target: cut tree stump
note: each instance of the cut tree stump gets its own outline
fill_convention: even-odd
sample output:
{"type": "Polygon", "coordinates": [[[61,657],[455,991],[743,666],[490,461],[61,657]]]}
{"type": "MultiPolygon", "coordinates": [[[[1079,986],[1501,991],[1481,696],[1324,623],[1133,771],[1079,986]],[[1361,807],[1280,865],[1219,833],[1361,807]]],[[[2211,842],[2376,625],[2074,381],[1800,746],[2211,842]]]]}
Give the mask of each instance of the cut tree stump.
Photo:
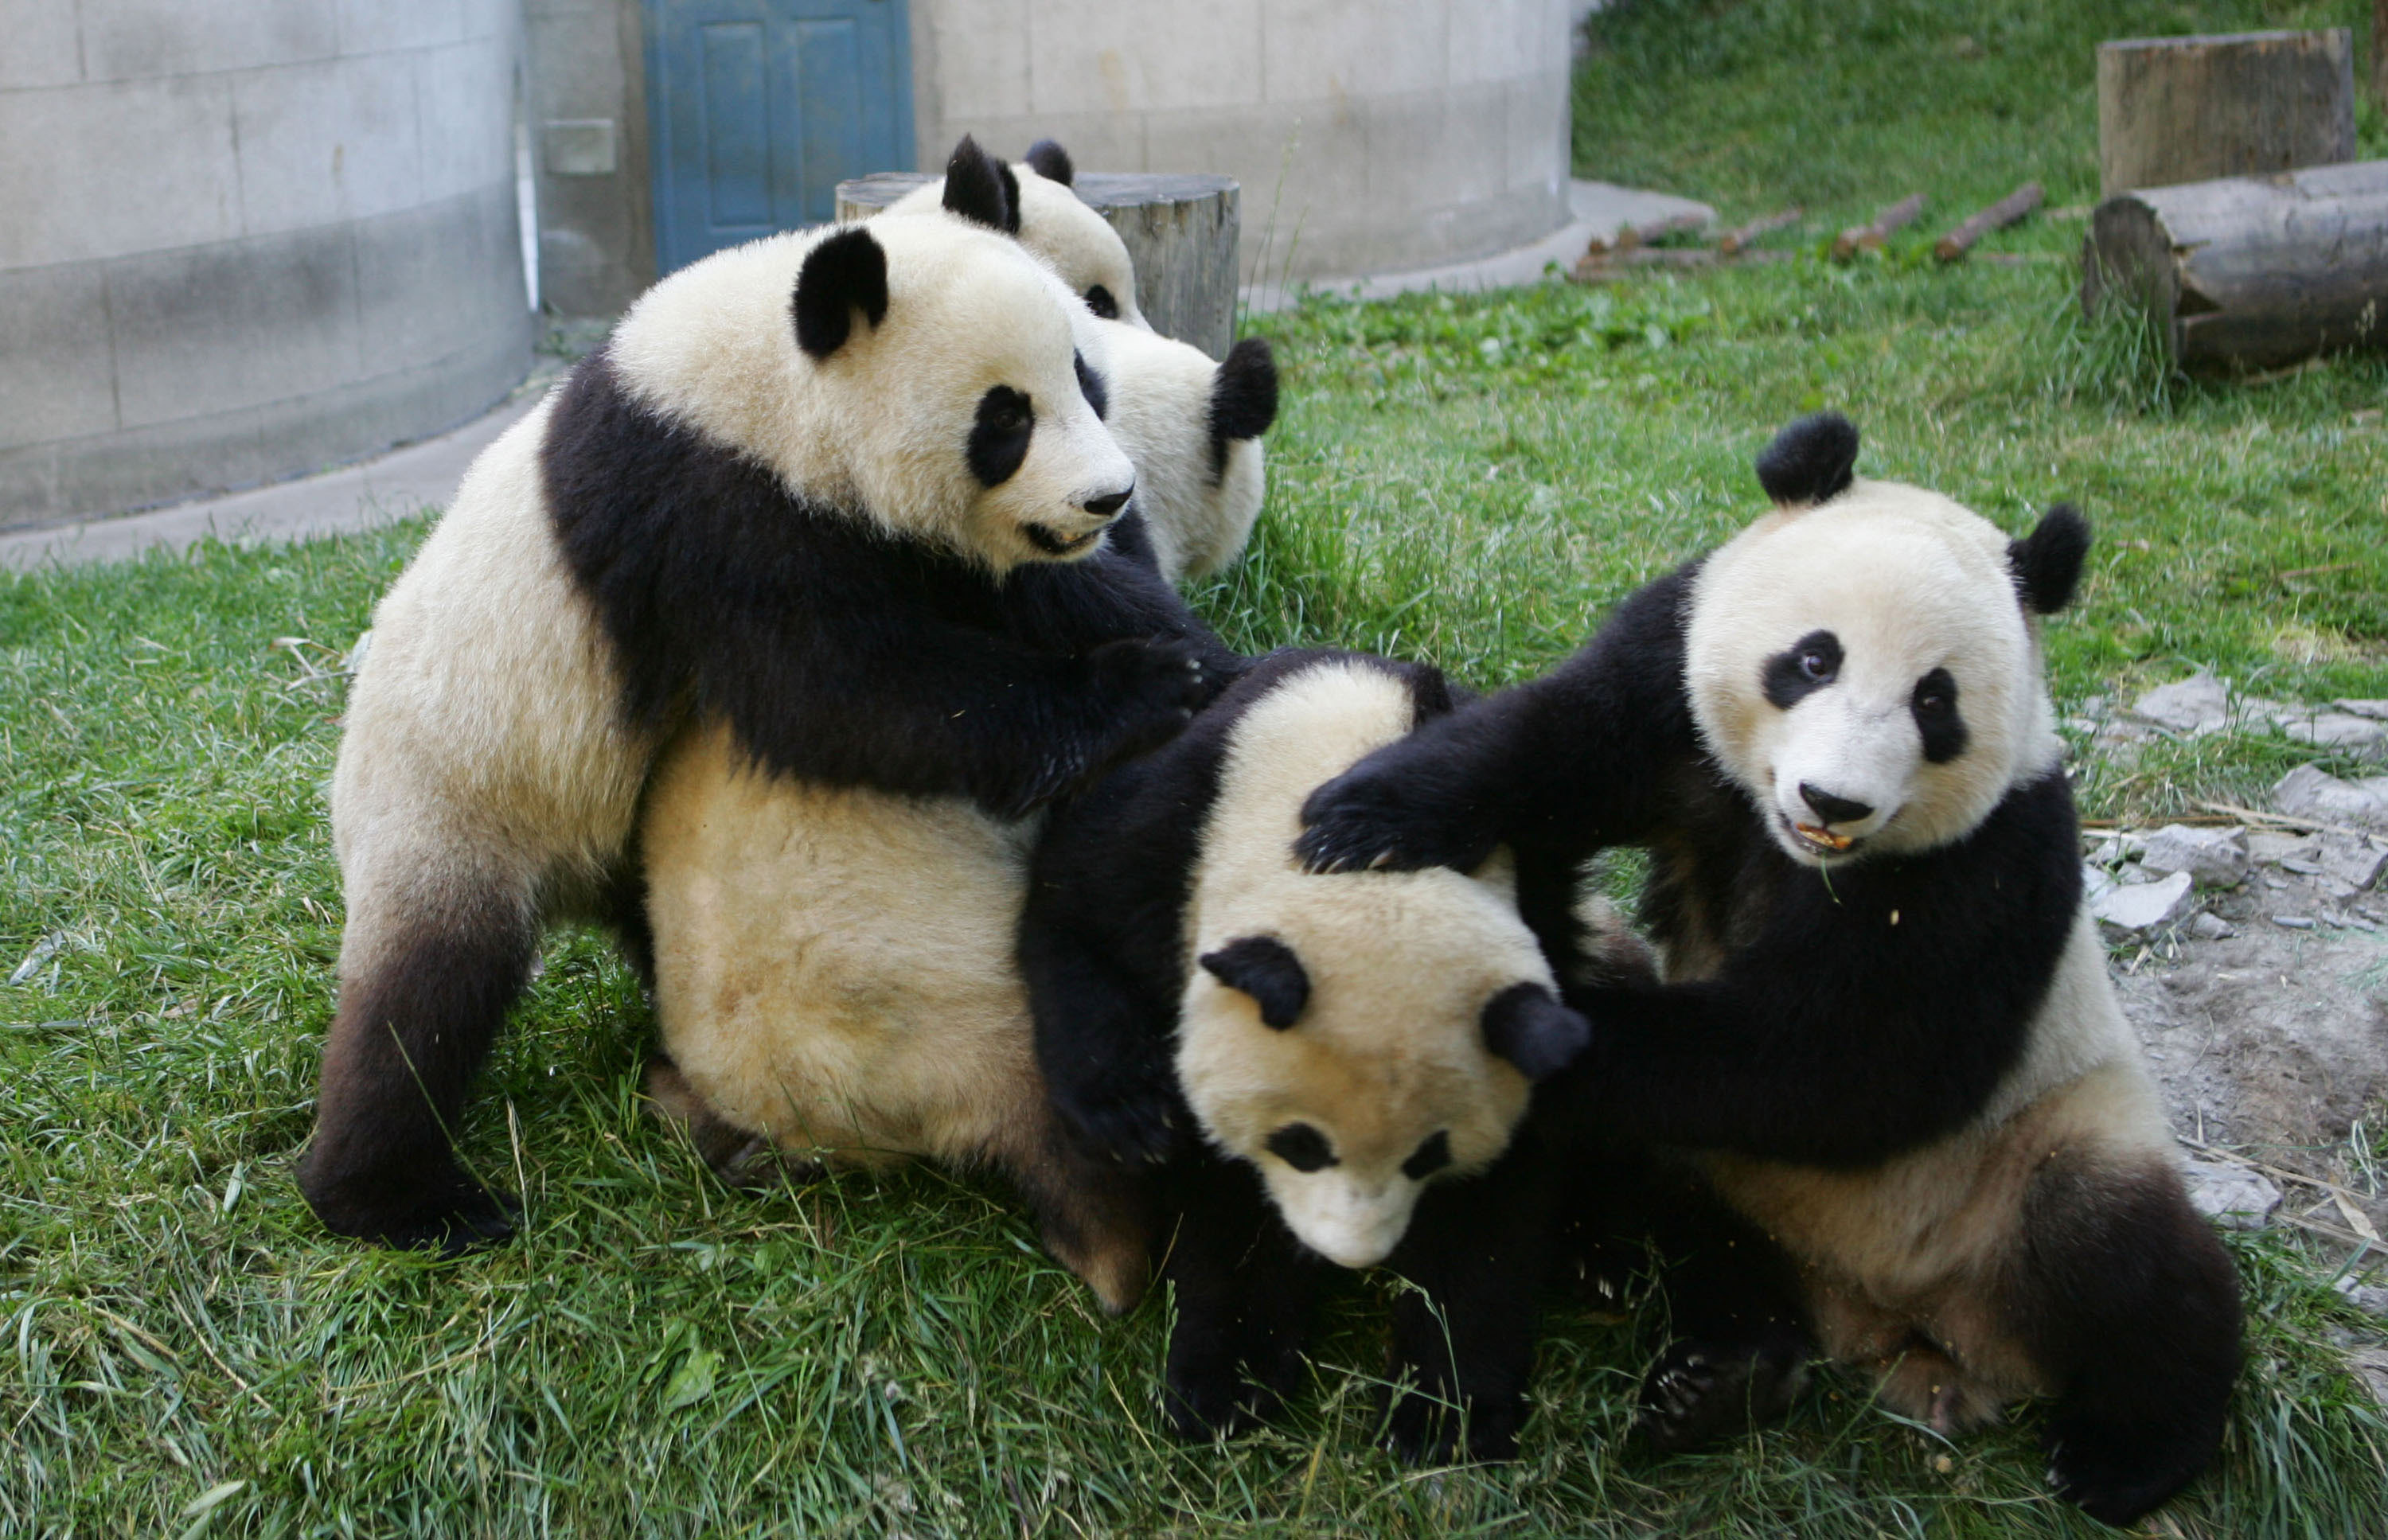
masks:
{"type": "Polygon", "coordinates": [[[1889,235],[1903,228],[1920,216],[1925,206],[1925,196],[1919,191],[1882,209],[1871,224],[1846,229],[1835,239],[1831,250],[1835,259],[1844,261],[1851,260],[1860,251],[1882,250],[1889,235]]]}
{"type": "Polygon", "coordinates": [[[1967,219],[1935,244],[1935,258],[1943,263],[1961,260],[1983,235],[2013,224],[2028,216],[2043,200],[2041,184],[2032,181],[2017,188],[2014,192],[1967,219]]]}
{"type": "MultiPolygon", "coordinates": [[[[1110,221],[1127,247],[1136,276],[1137,305],[1155,331],[1198,347],[1215,360],[1223,360],[1233,342],[1238,274],[1239,185],[1224,175],[1081,173],[1072,184],[1080,197],[1110,221]]],[[[926,173],[883,172],[838,183],[835,216],[840,222],[867,218],[934,177],[926,173]]]]}
{"type": "Polygon", "coordinates": [[[2102,197],[2134,188],[2169,185],[2349,161],[2355,155],[2352,40],[2347,28],[2307,32],[2269,32],[2103,43],[2097,49],[2102,197]]]}
{"type": "Polygon", "coordinates": [[[2230,178],[2129,192],[2103,202],[2093,216],[2084,250],[2082,303],[2093,315],[2109,295],[2140,308],[2156,322],[2175,360],[2184,368],[2273,369],[2328,350],[2388,344],[2388,159],[2313,168],[2272,176],[2230,178]]]}

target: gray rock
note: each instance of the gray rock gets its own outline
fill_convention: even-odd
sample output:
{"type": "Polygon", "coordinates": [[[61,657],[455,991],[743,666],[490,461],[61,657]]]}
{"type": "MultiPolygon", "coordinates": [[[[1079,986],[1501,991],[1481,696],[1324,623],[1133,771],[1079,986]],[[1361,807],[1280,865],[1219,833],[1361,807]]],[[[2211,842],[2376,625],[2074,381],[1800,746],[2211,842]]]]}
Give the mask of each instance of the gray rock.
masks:
{"type": "Polygon", "coordinates": [[[2144,931],[2175,922],[2190,912],[2193,881],[2187,872],[2176,873],[2160,880],[2133,884],[2120,883],[2098,868],[2084,868],[2085,899],[2094,918],[2126,931],[2144,931]]]}
{"type": "Polygon", "coordinates": [[[2316,747],[2358,751],[2378,747],[2388,738],[2388,722],[2344,712],[2318,711],[2289,713],[2280,723],[2280,729],[2290,739],[2316,747]]]}
{"type": "Polygon", "coordinates": [[[2333,1283],[2334,1290],[2359,1308],[2375,1315],[2388,1317],[2388,1288],[2364,1283],[2357,1275],[2350,1273],[2340,1277],[2333,1283]]]}
{"type": "Polygon", "coordinates": [[[2189,926],[2189,932],[2195,940],[2217,940],[2235,938],[2239,933],[2238,928],[2210,913],[2201,911],[2192,917],[2189,926]]]}
{"type": "Polygon", "coordinates": [[[2147,691],[2134,703],[2133,713],[2144,721],[2190,737],[2200,737],[2222,730],[2229,721],[2229,682],[2201,669],[2189,678],[2147,691]]]}
{"type": "Polygon", "coordinates": [[[2253,1231],[2265,1228],[2283,1199],[2280,1189],[2259,1172],[2235,1165],[2184,1157],[2181,1166],[2190,1198],[2198,1211],[2226,1228],[2253,1231]]]}
{"type": "Polygon", "coordinates": [[[2277,865],[2291,861],[2316,862],[2320,850],[2320,837],[2316,834],[2292,833],[2269,830],[2255,830],[2248,835],[2247,843],[2251,860],[2257,863],[2277,865]]]}
{"type": "Polygon", "coordinates": [[[2279,928],[2294,930],[2312,930],[2317,923],[2312,917],[2282,914],[2276,914],[2271,916],[2272,923],[2279,928]]]}
{"type": "Polygon", "coordinates": [[[2388,722],[2388,700],[2373,699],[2345,699],[2342,698],[2331,702],[2340,710],[2355,715],[2388,722]]]}
{"type": "Polygon", "coordinates": [[[2323,839],[2317,862],[2324,873],[2357,891],[2372,889],[2388,861],[2388,851],[2369,840],[2356,840],[2341,836],[2323,839]]]}
{"type": "Polygon", "coordinates": [[[2156,877],[2186,872],[2200,886],[2229,887],[2244,879],[2250,862],[2243,827],[2200,828],[2170,824],[2148,837],[2140,865],[2156,877]]]}
{"type": "Polygon", "coordinates": [[[2127,831],[2113,831],[2098,837],[2087,859],[2091,865],[2110,868],[2116,867],[2126,861],[2135,859],[2144,852],[2146,841],[2140,834],[2127,831]]]}
{"type": "Polygon", "coordinates": [[[2278,783],[2271,793],[2274,806],[2284,814],[2334,823],[2388,827],[2388,776],[2351,782],[2331,776],[2310,763],[2293,769],[2278,783]]]}

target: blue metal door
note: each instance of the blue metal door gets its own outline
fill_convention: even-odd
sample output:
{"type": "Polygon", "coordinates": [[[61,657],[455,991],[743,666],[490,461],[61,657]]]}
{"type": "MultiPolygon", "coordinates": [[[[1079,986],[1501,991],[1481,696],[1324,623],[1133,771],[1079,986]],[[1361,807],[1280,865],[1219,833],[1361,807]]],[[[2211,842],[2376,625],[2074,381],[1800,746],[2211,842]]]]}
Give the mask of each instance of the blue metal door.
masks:
{"type": "Polygon", "coordinates": [[[666,273],[723,247],[778,231],[832,220],[836,183],[873,171],[911,168],[913,143],[907,0],[645,0],[646,56],[654,208],[659,271],[666,273]]]}

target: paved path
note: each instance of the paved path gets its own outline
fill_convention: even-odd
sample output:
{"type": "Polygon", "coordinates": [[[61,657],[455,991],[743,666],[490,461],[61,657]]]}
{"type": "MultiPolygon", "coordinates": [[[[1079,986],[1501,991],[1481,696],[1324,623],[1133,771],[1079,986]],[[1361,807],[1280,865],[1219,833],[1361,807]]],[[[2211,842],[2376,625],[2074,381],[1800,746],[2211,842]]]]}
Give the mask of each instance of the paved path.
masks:
{"type": "MultiPolygon", "coordinates": [[[[553,375],[543,370],[499,409],[446,435],[337,471],[252,490],[153,511],[40,529],[0,534],[0,571],[120,560],[159,548],[179,550],[208,536],[248,544],[370,528],[448,502],[471,459],[534,405],[553,375]]],[[[1536,283],[1551,263],[1569,268],[1593,237],[1611,238],[1621,226],[1690,212],[1713,222],[1713,209],[1686,199],[1596,182],[1574,181],[1569,194],[1574,222],[1541,241],[1489,259],[1431,269],[1317,283],[1315,289],[1376,297],[1422,290],[1471,291],[1536,283]]],[[[1247,309],[1273,310],[1290,297],[1268,285],[1251,285],[1243,293],[1247,309]]]]}

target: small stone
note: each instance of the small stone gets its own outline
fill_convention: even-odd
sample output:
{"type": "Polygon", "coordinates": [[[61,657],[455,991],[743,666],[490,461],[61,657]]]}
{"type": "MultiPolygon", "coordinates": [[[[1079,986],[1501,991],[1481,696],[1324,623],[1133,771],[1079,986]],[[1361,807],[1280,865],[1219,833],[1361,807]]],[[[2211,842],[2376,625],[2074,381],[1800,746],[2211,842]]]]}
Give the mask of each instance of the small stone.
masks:
{"type": "Polygon", "coordinates": [[[2239,933],[2237,927],[2211,913],[2201,911],[2192,917],[2189,926],[2189,932],[2195,939],[2205,940],[2217,940],[2235,938],[2239,933]]]}
{"type": "Polygon", "coordinates": [[[2151,883],[2127,884],[2107,880],[2091,886],[2086,896],[2091,915],[2099,920],[2126,931],[2143,931],[2169,924],[2182,917],[2189,910],[2193,882],[2185,871],[2151,883]]]}
{"type": "Polygon", "coordinates": [[[2331,702],[2340,710],[2355,715],[2388,722],[2388,700],[2373,699],[2347,699],[2342,698],[2331,702]]]}
{"type": "Polygon", "coordinates": [[[2382,849],[2369,840],[2356,840],[2338,837],[2322,841],[2318,863],[2322,871],[2359,891],[2372,888],[2384,867],[2388,865],[2388,849],[2382,849]]]}
{"type": "Polygon", "coordinates": [[[2229,683],[2202,669],[2189,678],[2147,691],[2135,704],[2132,712],[2140,718],[2185,736],[2200,737],[2222,730],[2229,721],[2229,683]]]}
{"type": "Polygon", "coordinates": [[[2322,868],[2317,861],[2283,857],[2278,864],[2283,870],[2301,876],[2311,877],[2320,875],[2322,868]]]}
{"type": "Polygon", "coordinates": [[[2290,772],[2272,789],[2274,808],[2290,814],[2334,823],[2388,826],[2388,776],[2371,777],[2356,782],[2343,781],[2310,763],[2290,772]]]}
{"type": "Polygon", "coordinates": [[[2136,833],[2126,831],[2106,832],[2097,841],[2087,859],[2091,864],[2099,866],[2112,868],[2142,853],[2145,848],[2145,839],[2136,833]]]}
{"type": "Polygon", "coordinates": [[[2186,872],[2201,886],[2227,887],[2235,885],[2244,878],[2250,863],[2243,828],[2196,828],[2177,824],[2165,827],[2149,837],[2140,863],[2147,871],[2160,876],[2186,872]]]}
{"type": "Polygon", "coordinates": [[[2184,1157],[2182,1170],[2191,1201],[2200,1212],[2226,1228],[2253,1231],[2265,1228],[2283,1199],[2280,1188],[2258,1172],[2239,1166],[2184,1157]]]}
{"type": "Polygon", "coordinates": [[[2270,916],[2273,924],[2280,928],[2295,930],[2309,930],[2315,928],[2316,921],[2311,917],[2285,915],[2275,915],[2270,916]]]}
{"type": "Polygon", "coordinates": [[[2388,1288],[2363,1283],[2356,1275],[2349,1273],[2339,1278],[2333,1283],[2333,1289],[2359,1308],[2375,1315],[2388,1317],[2388,1288]]]}
{"type": "Polygon", "coordinates": [[[2317,712],[2308,713],[2293,713],[2280,723],[2282,733],[2292,740],[2320,748],[2357,751],[2375,747],[2388,738],[2388,722],[2341,712],[2317,712]]]}
{"type": "Polygon", "coordinates": [[[2298,859],[2311,861],[2318,857],[2320,846],[2320,836],[2266,830],[2250,832],[2247,842],[2251,859],[2258,863],[2278,864],[2286,860],[2298,859]]]}

